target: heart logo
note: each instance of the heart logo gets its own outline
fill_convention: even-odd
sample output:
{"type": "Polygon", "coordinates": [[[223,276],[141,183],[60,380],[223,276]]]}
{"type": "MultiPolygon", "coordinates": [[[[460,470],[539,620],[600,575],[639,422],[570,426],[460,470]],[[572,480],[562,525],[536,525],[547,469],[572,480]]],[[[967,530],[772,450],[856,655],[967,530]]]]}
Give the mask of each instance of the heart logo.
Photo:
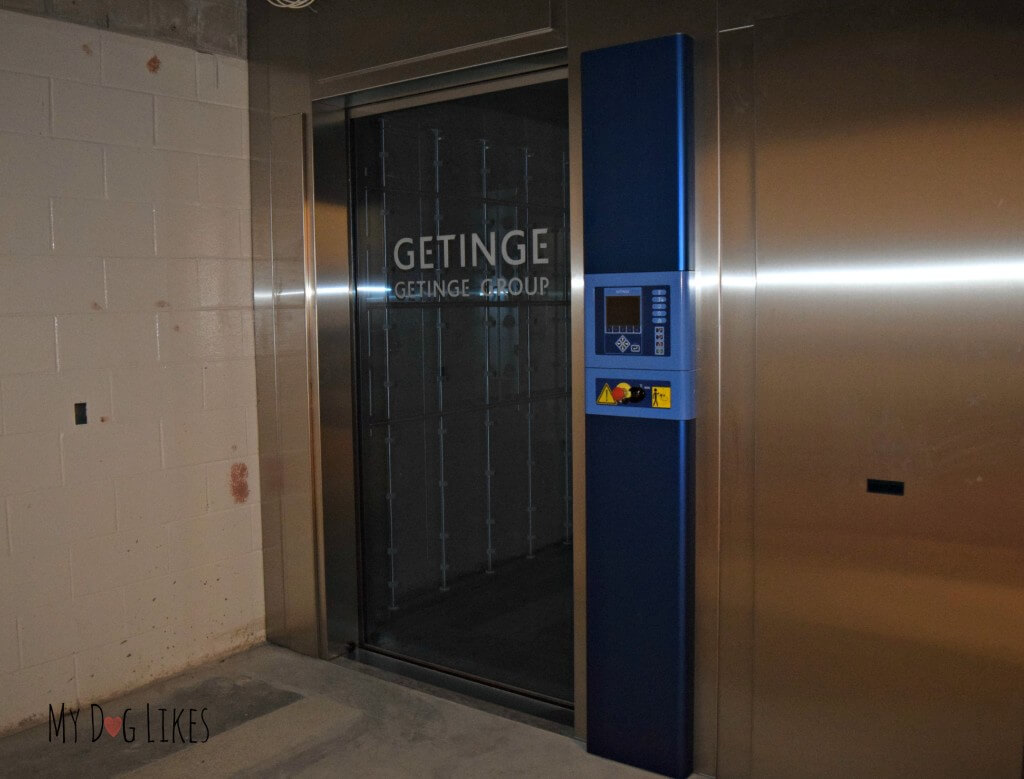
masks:
{"type": "Polygon", "coordinates": [[[104,728],[111,737],[116,737],[122,726],[122,717],[104,717],[104,728]]]}

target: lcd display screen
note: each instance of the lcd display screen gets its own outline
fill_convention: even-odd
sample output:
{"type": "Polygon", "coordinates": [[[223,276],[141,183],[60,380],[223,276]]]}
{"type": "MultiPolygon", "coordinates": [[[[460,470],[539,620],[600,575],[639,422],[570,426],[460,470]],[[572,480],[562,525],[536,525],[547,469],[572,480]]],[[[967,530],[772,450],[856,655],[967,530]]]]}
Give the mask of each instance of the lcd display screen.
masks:
{"type": "Polygon", "coordinates": [[[639,328],[641,323],[641,301],[640,296],[615,295],[606,297],[606,328],[619,327],[639,328]]]}

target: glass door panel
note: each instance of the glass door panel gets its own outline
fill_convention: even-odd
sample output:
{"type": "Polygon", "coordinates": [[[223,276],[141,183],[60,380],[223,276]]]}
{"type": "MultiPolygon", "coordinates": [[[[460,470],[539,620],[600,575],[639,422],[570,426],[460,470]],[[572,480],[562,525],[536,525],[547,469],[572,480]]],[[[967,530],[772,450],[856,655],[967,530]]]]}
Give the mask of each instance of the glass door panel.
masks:
{"type": "Polygon", "coordinates": [[[359,118],[352,122],[354,248],[360,445],[363,645],[400,657],[548,699],[572,702],[571,446],[569,392],[567,97],[565,81],[555,81],[359,118]]]}

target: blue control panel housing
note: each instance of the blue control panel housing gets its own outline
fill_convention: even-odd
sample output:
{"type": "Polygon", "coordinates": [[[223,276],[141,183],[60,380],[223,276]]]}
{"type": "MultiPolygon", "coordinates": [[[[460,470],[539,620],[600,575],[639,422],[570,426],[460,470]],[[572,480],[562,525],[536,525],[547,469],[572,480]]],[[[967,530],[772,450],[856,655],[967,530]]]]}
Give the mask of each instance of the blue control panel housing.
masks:
{"type": "Polygon", "coordinates": [[[693,767],[693,540],[696,345],[691,253],[691,41],[685,35],[675,35],[581,54],[585,305],[587,624],[587,751],[669,776],[688,777],[693,767]]]}
{"type": "Polygon", "coordinates": [[[691,82],[692,40],[681,34],[582,53],[583,220],[586,273],[611,273],[625,271],[664,271],[689,269],[691,252],[692,173],[691,82]]]}

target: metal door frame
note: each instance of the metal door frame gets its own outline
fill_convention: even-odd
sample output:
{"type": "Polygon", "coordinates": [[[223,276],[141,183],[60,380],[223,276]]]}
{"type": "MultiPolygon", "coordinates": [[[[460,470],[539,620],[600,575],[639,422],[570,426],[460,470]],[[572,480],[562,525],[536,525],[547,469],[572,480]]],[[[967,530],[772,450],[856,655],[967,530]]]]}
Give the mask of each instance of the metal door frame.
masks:
{"type": "MultiPolygon", "coordinates": [[[[545,718],[564,721],[564,708],[453,672],[364,647],[361,608],[362,545],[360,535],[358,383],[356,379],[357,329],[355,325],[352,213],[350,119],[570,78],[564,50],[391,86],[312,102],[313,257],[308,269],[308,295],[314,300],[310,317],[311,355],[316,381],[311,382],[315,490],[322,555],[319,576],[320,603],[318,610],[321,656],[329,659],[350,651],[358,659],[436,684],[451,681],[445,686],[498,703],[511,704],[545,718]],[[345,572],[328,581],[327,568],[345,572]],[[338,623],[328,637],[328,616],[338,623]]],[[[574,697],[579,701],[585,678],[578,666],[586,660],[579,615],[584,603],[578,558],[574,555],[573,591],[574,627],[574,697]]],[[[571,444],[574,463],[582,461],[583,432],[574,423],[571,444]]],[[[569,338],[571,379],[582,356],[573,330],[569,338]]],[[[570,281],[582,272],[580,254],[568,252],[570,281]]],[[[575,308],[583,302],[570,282],[568,306],[570,322],[575,308]]],[[[574,536],[581,538],[578,513],[573,511],[574,536]]],[[[570,406],[576,403],[570,386],[570,406]]],[[[577,705],[576,722],[582,716],[577,705]]]]}

